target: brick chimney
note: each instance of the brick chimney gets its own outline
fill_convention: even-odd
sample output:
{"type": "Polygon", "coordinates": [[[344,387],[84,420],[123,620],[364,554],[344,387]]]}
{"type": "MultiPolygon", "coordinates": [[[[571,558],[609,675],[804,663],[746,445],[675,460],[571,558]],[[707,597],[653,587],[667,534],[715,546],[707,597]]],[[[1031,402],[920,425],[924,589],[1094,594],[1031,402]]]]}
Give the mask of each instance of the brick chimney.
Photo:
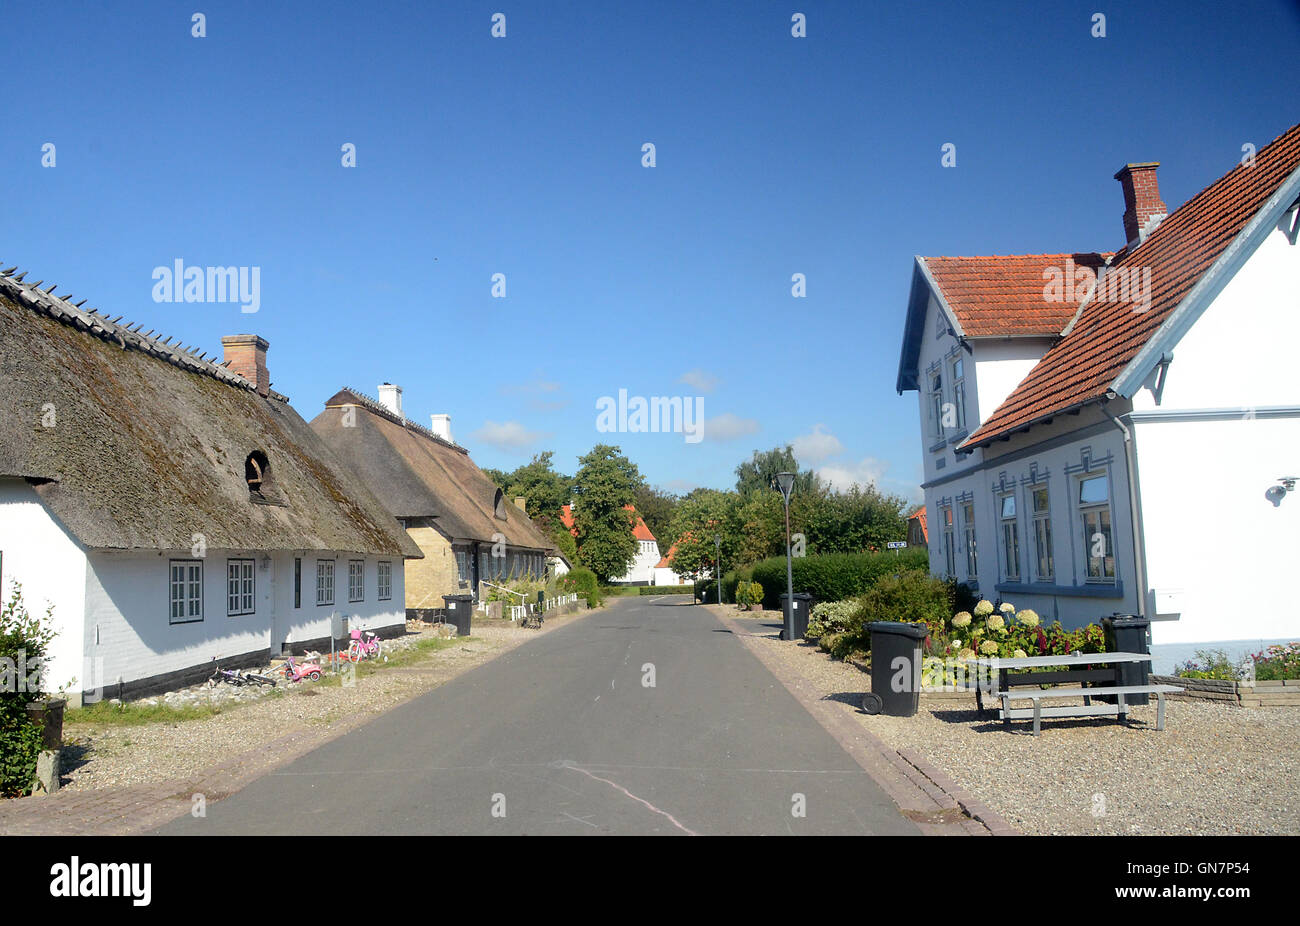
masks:
{"type": "Polygon", "coordinates": [[[1128,246],[1135,246],[1143,241],[1168,214],[1167,207],[1160,197],[1156,174],[1159,162],[1129,163],[1113,176],[1120,182],[1124,193],[1125,207],[1123,220],[1128,246]]]}
{"type": "Polygon", "coordinates": [[[230,370],[240,375],[255,385],[257,392],[264,397],[268,395],[270,385],[269,374],[266,363],[266,354],[269,344],[266,340],[256,335],[248,334],[240,334],[221,338],[224,351],[224,360],[230,370]]]}

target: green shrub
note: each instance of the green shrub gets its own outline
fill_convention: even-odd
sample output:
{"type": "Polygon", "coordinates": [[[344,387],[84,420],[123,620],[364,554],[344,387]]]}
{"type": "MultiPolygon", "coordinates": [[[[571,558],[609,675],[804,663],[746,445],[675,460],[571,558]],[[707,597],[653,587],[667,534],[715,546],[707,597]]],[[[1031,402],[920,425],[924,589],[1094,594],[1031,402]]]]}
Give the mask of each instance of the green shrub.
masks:
{"type": "Polygon", "coordinates": [[[743,581],[737,584],[735,591],[735,603],[747,609],[756,606],[761,606],[764,598],[764,590],[760,583],[750,581],[746,582],[743,581]]]}
{"type": "Polygon", "coordinates": [[[1175,670],[1175,676],[1197,679],[1239,680],[1244,674],[1239,666],[1231,662],[1225,650],[1196,650],[1194,659],[1182,663],[1175,670]]]}
{"type": "Polygon", "coordinates": [[[805,635],[806,639],[816,639],[828,634],[842,634],[848,629],[850,620],[860,604],[855,600],[836,602],[822,602],[815,604],[811,611],[810,620],[805,635]]]}
{"type": "Polygon", "coordinates": [[[658,586],[640,587],[639,592],[640,596],[655,595],[689,595],[694,593],[694,586],[689,585],[669,586],[658,586]]]}
{"type": "MultiPolygon", "coordinates": [[[[929,569],[928,552],[923,548],[911,548],[900,551],[885,551],[877,553],[845,553],[796,557],[792,561],[794,591],[811,593],[815,601],[841,601],[859,596],[872,587],[880,577],[920,569],[929,569]]],[[[754,564],[750,570],[750,579],[761,584],[765,591],[764,608],[780,610],[780,595],[786,591],[786,560],[783,556],[766,559],[754,564]]]]}
{"type": "Polygon", "coordinates": [[[20,586],[15,582],[13,596],[0,612],[0,796],[14,796],[26,793],[34,780],[37,760],[42,747],[42,727],[29,721],[26,706],[48,688],[43,677],[46,655],[55,635],[51,608],[42,616],[31,616],[24,605],[20,586]]]}
{"type": "Polygon", "coordinates": [[[739,583],[753,580],[752,567],[744,567],[724,573],[722,580],[723,595],[725,600],[731,602],[736,602],[736,589],[739,583]]]}
{"type": "Polygon", "coordinates": [[[557,587],[563,593],[575,593],[581,598],[586,598],[588,608],[594,608],[599,606],[603,600],[598,581],[594,573],[585,567],[578,567],[571,570],[558,580],[557,587]]]}
{"type": "Polygon", "coordinates": [[[884,575],[859,599],[858,606],[849,621],[849,633],[861,649],[870,650],[870,634],[867,625],[874,621],[924,623],[930,628],[932,635],[942,633],[951,611],[952,585],[920,569],[909,569],[894,575],[884,575]]]}

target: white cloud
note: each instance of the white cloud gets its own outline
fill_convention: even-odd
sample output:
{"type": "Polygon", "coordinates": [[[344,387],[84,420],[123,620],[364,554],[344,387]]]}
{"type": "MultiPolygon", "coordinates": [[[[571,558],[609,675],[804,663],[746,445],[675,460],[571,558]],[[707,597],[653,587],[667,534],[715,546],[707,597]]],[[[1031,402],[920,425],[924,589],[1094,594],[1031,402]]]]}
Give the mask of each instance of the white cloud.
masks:
{"type": "Polygon", "coordinates": [[[734,440],[750,434],[757,433],[760,429],[759,423],[753,419],[742,418],[731,413],[726,413],[705,420],[703,431],[705,439],[719,441],[725,441],[734,440]]]}
{"type": "Polygon", "coordinates": [[[517,421],[495,422],[488,419],[482,427],[471,435],[473,439],[507,452],[518,452],[552,436],[547,433],[529,430],[517,421]]]}
{"type": "Polygon", "coordinates": [[[791,443],[796,457],[800,463],[818,463],[843,451],[843,446],[841,442],[836,436],[825,430],[825,425],[820,423],[814,426],[812,433],[796,437],[791,443]]]}
{"type": "Polygon", "coordinates": [[[878,485],[889,466],[887,462],[868,457],[856,463],[836,464],[816,468],[816,473],[835,490],[846,490],[856,484],[864,487],[869,484],[878,485]]]}
{"type": "Polygon", "coordinates": [[[718,378],[698,368],[681,375],[678,381],[694,388],[703,393],[710,393],[715,389],[718,383],[718,378]]]}
{"type": "Polygon", "coordinates": [[[663,488],[679,494],[684,494],[689,492],[694,489],[699,487],[699,484],[686,479],[672,479],[667,481],[663,484],[663,488]]]}

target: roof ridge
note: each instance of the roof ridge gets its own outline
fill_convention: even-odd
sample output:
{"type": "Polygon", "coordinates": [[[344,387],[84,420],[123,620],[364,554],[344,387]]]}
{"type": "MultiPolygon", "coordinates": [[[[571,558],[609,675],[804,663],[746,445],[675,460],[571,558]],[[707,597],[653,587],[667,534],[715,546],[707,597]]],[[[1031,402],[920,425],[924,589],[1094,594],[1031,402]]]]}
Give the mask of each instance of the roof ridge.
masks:
{"type": "Polygon", "coordinates": [[[350,386],[344,386],[343,389],[359,400],[363,407],[393,422],[429,438],[442,445],[468,455],[468,449],[438,435],[431,430],[404,416],[398,415],[378,400],[361,391],[350,386]]]}
{"type": "MultiPolygon", "coordinates": [[[[0,271],[0,292],[19,302],[24,303],[34,311],[76,330],[116,343],[124,349],[134,349],[186,370],[208,376],[229,385],[255,391],[256,385],[192,346],[184,348],[179,338],[174,345],[170,336],[164,338],[151,329],[143,335],[139,333],[144,324],[121,323],[122,314],[111,320],[96,308],[82,309],[87,299],[72,304],[69,296],[54,296],[55,283],[44,289],[38,288],[43,280],[32,283],[23,282],[26,272],[14,274],[17,266],[0,271]]],[[[272,391],[269,395],[287,403],[287,397],[272,391]]]]}
{"type": "Polygon", "coordinates": [[[984,261],[995,260],[1023,259],[1057,257],[1069,257],[1090,255],[1100,257],[1117,252],[1090,250],[1076,251],[1048,252],[1039,253],[1019,254],[958,255],[938,255],[924,256],[923,260],[979,260],[984,261]]]}

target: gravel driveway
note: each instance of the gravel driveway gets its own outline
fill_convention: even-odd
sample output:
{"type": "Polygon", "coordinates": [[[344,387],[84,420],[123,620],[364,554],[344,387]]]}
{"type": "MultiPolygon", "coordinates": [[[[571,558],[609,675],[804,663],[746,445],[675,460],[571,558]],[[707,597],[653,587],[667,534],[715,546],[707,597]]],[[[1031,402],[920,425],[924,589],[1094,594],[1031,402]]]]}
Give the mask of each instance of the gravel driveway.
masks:
{"type": "MultiPolygon", "coordinates": [[[[1014,827],[1027,834],[1183,835],[1300,834],[1300,708],[1243,708],[1202,701],[1167,701],[1165,732],[1155,731],[1156,705],[1132,708],[1127,726],[1111,720],[1044,720],[1042,736],[1032,737],[1029,723],[1015,723],[1010,730],[977,714],[973,698],[928,702],[923,698],[919,714],[911,719],[856,713],[860,723],[893,748],[912,748],[1004,816],[1014,827]]],[[[827,698],[856,705],[869,686],[869,676],[803,642],[792,645],[767,635],[754,638],[783,664],[812,682],[827,698]]],[[[728,609],[730,617],[745,618],[744,614],[728,609]]],[[[770,622],[774,614],[757,615],[770,622]]],[[[756,632],[768,632],[755,621],[756,632]]]]}
{"type": "MultiPolygon", "coordinates": [[[[579,612],[547,619],[543,630],[524,629],[510,622],[475,618],[472,636],[406,665],[383,668],[357,679],[353,687],[306,682],[286,689],[282,681],[279,694],[259,698],[205,719],[152,723],[135,726],[87,723],[64,726],[63,790],[95,790],[187,779],[216,764],[296,732],[307,731],[306,747],[331,739],[402,702],[438,686],[520,644],[593,612],[579,612]]],[[[418,636],[434,635],[427,629],[418,636]]]]}

